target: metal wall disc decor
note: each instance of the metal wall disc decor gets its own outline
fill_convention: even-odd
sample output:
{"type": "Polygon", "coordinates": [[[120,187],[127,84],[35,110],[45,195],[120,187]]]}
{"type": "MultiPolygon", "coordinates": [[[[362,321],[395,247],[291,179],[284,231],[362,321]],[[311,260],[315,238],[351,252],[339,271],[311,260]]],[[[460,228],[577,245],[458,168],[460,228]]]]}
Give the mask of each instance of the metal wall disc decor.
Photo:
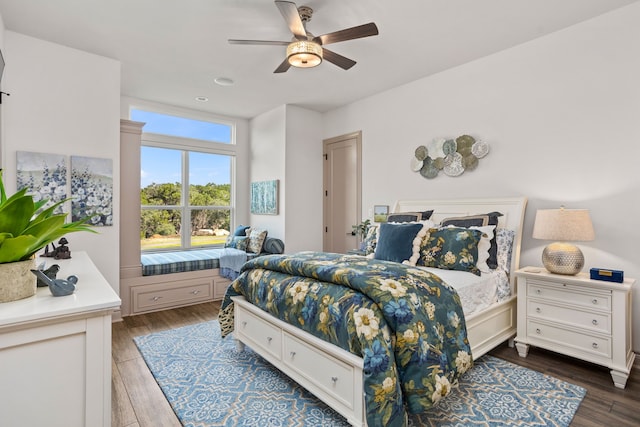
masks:
{"type": "Polygon", "coordinates": [[[427,144],[418,146],[415,150],[414,155],[410,163],[412,171],[419,172],[424,178],[431,179],[437,177],[440,171],[449,176],[460,176],[466,171],[470,171],[474,170],[478,167],[480,159],[486,156],[489,152],[489,147],[488,143],[476,139],[469,135],[462,135],[454,139],[441,138],[435,139],[427,144]]]}

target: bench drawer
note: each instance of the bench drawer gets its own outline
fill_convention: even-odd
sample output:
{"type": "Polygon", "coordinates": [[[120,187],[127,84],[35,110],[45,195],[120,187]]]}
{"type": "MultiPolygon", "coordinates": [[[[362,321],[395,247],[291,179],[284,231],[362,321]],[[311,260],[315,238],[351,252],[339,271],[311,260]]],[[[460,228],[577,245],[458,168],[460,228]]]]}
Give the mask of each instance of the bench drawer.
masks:
{"type": "Polygon", "coordinates": [[[131,289],[132,309],[132,313],[139,313],[181,305],[208,301],[213,298],[213,279],[194,279],[184,281],[169,287],[165,284],[161,284],[136,286],[131,289]]]}

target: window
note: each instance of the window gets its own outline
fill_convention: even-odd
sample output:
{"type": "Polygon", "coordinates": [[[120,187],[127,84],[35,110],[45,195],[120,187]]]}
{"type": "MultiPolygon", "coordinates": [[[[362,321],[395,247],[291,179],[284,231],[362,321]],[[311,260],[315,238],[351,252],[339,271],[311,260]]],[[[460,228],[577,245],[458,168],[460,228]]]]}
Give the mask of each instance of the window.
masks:
{"type": "Polygon", "coordinates": [[[141,151],[141,229],[140,234],[142,251],[152,251],[197,248],[222,245],[230,232],[234,201],[232,181],[235,156],[232,125],[209,122],[139,110],[131,110],[131,120],[145,122],[141,151]]]}

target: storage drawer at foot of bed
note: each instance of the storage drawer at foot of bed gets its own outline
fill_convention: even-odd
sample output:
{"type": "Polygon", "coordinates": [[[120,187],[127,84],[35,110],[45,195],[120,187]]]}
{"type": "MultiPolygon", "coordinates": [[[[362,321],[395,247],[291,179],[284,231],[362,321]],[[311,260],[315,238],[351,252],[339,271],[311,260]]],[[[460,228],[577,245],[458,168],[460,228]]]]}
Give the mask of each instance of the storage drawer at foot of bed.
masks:
{"type": "Polygon", "coordinates": [[[239,305],[235,305],[235,333],[243,336],[266,351],[279,360],[281,359],[282,343],[282,331],[275,326],[263,320],[249,312],[239,305]]]}
{"type": "Polygon", "coordinates": [[[170,288],[165,284],[160,284],[137,286],[131,288],[132,310],[133,313],[139,313],[161,309],[169,307],[208,301],[212,300],[213,296],[213,281],[210,279],[195,279],[182,281],[180,284],[173,284],[170,288]]]}
{"type": "Polygon", "coordinates": [[[285,331],[284,336],[283,361],[294,370],[341,404],[349,408],[353,408],[354,402],[354,368],[324,353],[315,347],[303,342],[285,331]]]}

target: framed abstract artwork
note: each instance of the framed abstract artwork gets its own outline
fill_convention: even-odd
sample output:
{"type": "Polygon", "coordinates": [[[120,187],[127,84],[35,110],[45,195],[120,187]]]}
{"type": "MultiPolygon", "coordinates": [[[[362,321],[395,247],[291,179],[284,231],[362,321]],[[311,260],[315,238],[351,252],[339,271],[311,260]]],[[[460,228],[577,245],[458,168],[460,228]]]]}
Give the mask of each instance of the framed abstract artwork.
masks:
{"type": "Polygon", "coordinates": [[[252,214],[267,215],[278,215],[278,180],[272,180],[268,181],[251,182],[251,190],[250,209],[252,214]]]}
{"type": "Polygon", "coordinates": [[[88,224],[95,226],[113,226],[113,183],[112,160],[110,159],[76,156],[71,156],[71,183],[72,205],[72,221],[76,221],[86,217],[90,217],[88,224]]]}
{"type": "MultiPolygon", "coordinates": [[[[45,199],[49,201],[44,206],[44,209],[54,204],[68,199],[67,182],[67,159],[66,155],[17,151],[16,153],[17,167],[17,189],[29,188],[27,194],[31,194],[35,202],[45,199]]],[[[66,211],[64,205],[59,205],[54,212],[58,214],[66,211]]]]}

